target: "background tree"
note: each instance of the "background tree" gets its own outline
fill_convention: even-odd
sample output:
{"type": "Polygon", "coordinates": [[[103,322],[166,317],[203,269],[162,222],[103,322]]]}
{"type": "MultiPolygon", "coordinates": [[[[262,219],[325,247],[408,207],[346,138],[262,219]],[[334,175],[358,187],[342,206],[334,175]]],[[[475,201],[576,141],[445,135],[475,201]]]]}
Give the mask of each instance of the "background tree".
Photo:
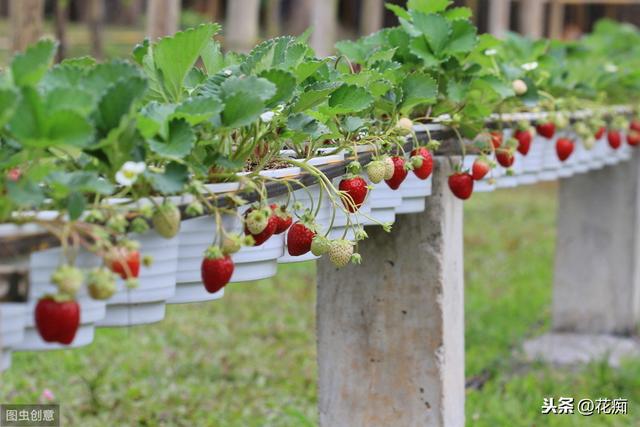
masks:
{"type": "Polygon", "coordinates": [[[147,34],[152,40],[164,36],[173,34],[178,30],[180,17],[181,4],[181,0],[154,0],[147,2],[147,34]]]}
{"type": "Polygon", "coordinates": [[[36,41],[41,37],[43,29],[44,0],[10,0],[9,5],[9,11],[11,27],[11,50],[15,52],[23,50],[30,44],[36,41]]]}
{"type": "Polygon", "coordinates": [[[228,49],[240,52],[246,52],[251,50],[255,45],[258,39],[259,35],[260,0],[234,0],[227,3],[227,8],[225,32],[225,44],[228,49]]]}

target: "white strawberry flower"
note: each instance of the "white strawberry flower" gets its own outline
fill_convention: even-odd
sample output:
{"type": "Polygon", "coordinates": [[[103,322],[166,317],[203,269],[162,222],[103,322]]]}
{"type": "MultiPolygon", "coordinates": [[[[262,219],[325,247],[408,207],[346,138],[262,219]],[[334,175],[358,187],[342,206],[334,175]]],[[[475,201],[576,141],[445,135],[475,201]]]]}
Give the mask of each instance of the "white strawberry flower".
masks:
{"type": "Polygon", "coordinates": [[[484,52],[486,56],[494,56],[498,53],[496,49],[488,49],[484,52]]]}
{"type": "Polygon", "coordinates": [[[269,111],[262,113],[260,116],[261,121],[264,123],[268,123],[272,121],[275,115],[275,112],[271,111],[269,111]]]}
{"type": "Polygon", "coordinates": [[[535,62],[526,63],[521,66],[522,69],[526,71],[532,71],[538,68],[539,65],[538,62],[533,61],[535,62]]]}
{"type": "Polygon", "coordinates": [[[228,77],[232,75],[232,70],[228,69],[224,69],[226,70],[223,70],[223,74],[228,77]]]}
{"type": "Polygon", "coordinates": [[[126,161],[122,166],[115,176],[116,181],[123,186],[130,186],[134,184],[137,180],[138,176],[146,170],[146,166],[144,162],[140,162],[126,161]]]}

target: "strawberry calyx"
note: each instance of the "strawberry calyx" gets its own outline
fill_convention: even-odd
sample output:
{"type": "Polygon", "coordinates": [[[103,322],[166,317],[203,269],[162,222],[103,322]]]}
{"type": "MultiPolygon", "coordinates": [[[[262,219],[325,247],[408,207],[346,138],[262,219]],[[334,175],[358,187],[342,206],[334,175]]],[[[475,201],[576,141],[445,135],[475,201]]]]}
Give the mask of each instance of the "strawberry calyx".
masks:
{"type": "Polygon", "coordinates": [[[206,259],[220,259],[226,256],[224,254],[222,249],[217,245],[211,245],[205,250],[204,255],[206,259]]]}

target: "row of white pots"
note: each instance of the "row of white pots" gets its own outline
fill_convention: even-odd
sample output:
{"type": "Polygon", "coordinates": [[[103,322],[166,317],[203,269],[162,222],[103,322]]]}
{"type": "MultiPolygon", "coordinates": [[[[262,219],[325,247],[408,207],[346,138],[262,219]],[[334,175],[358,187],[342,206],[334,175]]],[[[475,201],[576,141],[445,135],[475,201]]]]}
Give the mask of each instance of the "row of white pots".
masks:
{"type": "MultiPolygon", "coordinates": [[[[529,153],[525,156],[516,151],[515,160],[509,175],[505,169],[498,165],[486,179],[475,183],[474,192],[488,192],[500,188],[508,188],[565,178],[609,165],[614,165],[631,157],[631,148],[624,142],[617,150],[610,147],[605,136],[597,141],[591,149],[587,149],[579,139],[574,139],[574,150],[570,157],[564,162],[559,160],[556,150],[556,141],[561,135],[551,139],[547,139],[538,135],[534,137],[529,153]]],[[[464,169],[470,169],[477,156],[469,155],[465,157],[464,169]]],[[[505,140],[510,137],[510,130],[503,130],[505,140]]]]}

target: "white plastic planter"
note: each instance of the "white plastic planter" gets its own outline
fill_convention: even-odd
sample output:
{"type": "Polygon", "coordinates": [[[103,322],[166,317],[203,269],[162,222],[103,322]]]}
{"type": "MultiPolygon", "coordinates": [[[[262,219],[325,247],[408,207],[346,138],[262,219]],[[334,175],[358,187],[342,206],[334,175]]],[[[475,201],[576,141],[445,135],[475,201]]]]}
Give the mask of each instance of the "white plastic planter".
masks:
{"type": "Polygon", "coordinates": [[[396,210],[396,214],[405,214],[422,212],[425,210],[426,198],[431,195],[432,187],[432,179],[431,175],[427,180],[420,180],[414,173],[410,171],[398,190],[402,197],[402,201],[396,210]]]}
{"type": "Polygon", "coordinates": [[[26,323],[27,307],[27,303],[0,303],[0,372],[9,368],[11,363],[11,354],[13,347],[23,341],[26,323]]]}
{"type": "Polygon", "coordinates": [[[126,287],[123,280],[118,279],[118,291],[107,303],[106,317],[97,324],[102,327],[122,327],[154,323],[162,320],[165,316],[166,301],[175,295],[179,240],[178,236],[171,239],[165,239],[154,231],[150,231],[142,235],[131,234],[132,239],[140,242],[140,257],[151,256],[154,261],[150,267],[140,266],[139,286],[131,290],[126,287]]]}
{"type": "Polygon", "coordinates": [[[235,265],[234,272],[230,281],[232,283],[260,280],[275,276],[277,272],[278,264],[278,259],[284,255],[284,234],[274,235],[261,245],[252,247],[244,247],[238,252],[232,256],[235,265]]]}
{"type": "Polygon", "coordinates": [[[394,223],[396,216],[396,209],[401,206],[403,198],[400,190],[393,191],[384,181],[377,184],[369,183],[372,188],[370,192],[371,217],[381,223],[394,223]]]}
{"type": "MultiPolygon", "coordinates": [[[[216,300],[222,298],[224,294],[224,288],[212,294],[205,289],[201,277],[201,266],[205,251],[216,239],[218,234],[215,216],[206,216],[187,220],[182,222],[178,238],[179,242],[176,278],[176,286],[175,295],[166,302],[172,304],[190,303],[216,300]]],[[[238,229],[239,219],[234,217],[224,216],[222,220],[222,228],[230,231],[238,229]]]]}
{"type": "Polygon", "coordinates": [[[540,181],[552,181],[558,179],[558,172],[562,164],[557,156],[555,145],[556,144],[555,139],[548,139],[537,136],[534,139],[534,143],[543,145],[543,151],[542,170],[539,172],[538,177],[540,181]]]}
{"type": "MultiPolygon", "coordinates": [[[[53,248],[31,254],[29,263],[30,275],[29,299],[27,306],[24,339],[13,348],[18,351],[39,351],[81,347],[89,344],[93,341],[96,324],[105,317],[105,302],[93,300],[86,292],[86,287],[82,288],[76,299],[80,307],[80,325],[73,342],[68,346],[55,343],[48,343],[42,340],[35,326],[35,307],[40,297],[57,292],[57,287],[50,282],[50,277],[55,270],[64,260],[62,248],[53,248]]],[[[101,260],[96,256],[90,253],[82,251],[78,255],[75,265],[82,269],[89,269],[97,267],[101,264],[101,260]]]]}
{"type": "Polygon", "coordinates": [[[519,183],[526,184],[533,184],[538,182],[538,174],[543,170],[544,160],[544,152],[546,145],[546,141],[541,138],[534,137],[529,151],[526,156],[523,156],[522,161],[523,165],[522,174],[518,178],[519,183]]]}
{"type": "Polygon", "coordinates": [[[571,165],[574,173],[579,174],[585,173],[589,171],[590,167],[590,158],[589,153],[580,139],[575,139],[575,148],[572,157],[574,157],[574,161],[571,165]]]}

